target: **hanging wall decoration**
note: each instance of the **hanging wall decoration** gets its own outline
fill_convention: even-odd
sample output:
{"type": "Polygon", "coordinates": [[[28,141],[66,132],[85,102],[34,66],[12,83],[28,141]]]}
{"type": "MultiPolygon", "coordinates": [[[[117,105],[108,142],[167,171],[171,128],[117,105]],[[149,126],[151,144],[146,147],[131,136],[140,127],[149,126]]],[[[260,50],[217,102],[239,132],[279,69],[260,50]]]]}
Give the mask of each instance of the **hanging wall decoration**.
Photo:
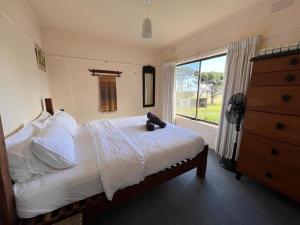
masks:
{"type": "Polygon", "coordinates": [[[46,62],[45,58],[44,53],[40,47],[36,44],[35,46],[35,50],[37,63],[39,69],[45,72],[46,72],[46,62]]]}
{"type": "Polygon", "coordinates": [[[116,77],[122,77],[119,75],[123,73],[120,71],[101,70],[93,69],[89,69],[89,70],[92,74],[92,76],[98,76],[99,87],[100,99],[100,105],[99,110],[102,112],[112,112],[117,111],[117,100],[116,81],[116,77]]]}
{"type": "Polygon", "coordinates": [[[112,112],[117,111],[117,101],[116,82],[116,76],[104,76],[104,75],[98,77],[99,81],[100,95],[100,111],[103,112],[112,112]]]}

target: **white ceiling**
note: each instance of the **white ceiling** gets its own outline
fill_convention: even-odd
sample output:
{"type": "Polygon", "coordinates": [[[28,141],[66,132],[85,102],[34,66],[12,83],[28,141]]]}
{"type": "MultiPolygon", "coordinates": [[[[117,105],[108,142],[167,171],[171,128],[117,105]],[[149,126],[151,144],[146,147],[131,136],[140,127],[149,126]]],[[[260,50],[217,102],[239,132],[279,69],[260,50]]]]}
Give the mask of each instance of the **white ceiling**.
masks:
{"type": "Polygon", "coordinates": [[[173,43],[207,26],[217,22],[261,0],[152,0],[149,9],[149,17],[152,19],[153,39],[142,39],[141,34],[142,20],[146,17],[146,10],[143,0],[27,0],[34,11],[42,27],[57,29],[85,34],[92,35],[103,38],[110,39],[147,46],[158,48],[164,47],[173,43]]]}

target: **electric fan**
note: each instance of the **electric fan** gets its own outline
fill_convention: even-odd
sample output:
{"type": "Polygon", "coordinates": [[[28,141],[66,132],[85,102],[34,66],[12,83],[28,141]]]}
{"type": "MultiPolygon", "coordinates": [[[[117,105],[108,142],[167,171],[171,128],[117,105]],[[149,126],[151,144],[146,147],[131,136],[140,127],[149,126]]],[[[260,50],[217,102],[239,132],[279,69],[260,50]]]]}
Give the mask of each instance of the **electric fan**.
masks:
{"type": "Polygon", "coordinates": [[[236,162],[235,160],[237,147],[238,139],[240,128],[241,123],[244,116],[247,101],[245,95],[241,93],[237,93],[237,94],[232,95],[230,99],[229,100],[227,110],[226,108],[225,116],[228,122],[232,124],[235,124],[236,132],[235,142],[234,144],[233,151],[231,159],[227,159],[223,156],[220,161],[221,166],[230,171],[235,172],[236,170],[236,162]]]}

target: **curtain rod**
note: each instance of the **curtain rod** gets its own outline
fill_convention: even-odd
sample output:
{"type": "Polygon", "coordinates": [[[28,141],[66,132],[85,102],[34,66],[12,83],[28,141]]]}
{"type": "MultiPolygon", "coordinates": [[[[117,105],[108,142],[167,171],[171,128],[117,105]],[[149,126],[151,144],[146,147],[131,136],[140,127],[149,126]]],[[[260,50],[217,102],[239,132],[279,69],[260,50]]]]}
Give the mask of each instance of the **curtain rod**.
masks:
{"type": "Polygon", "coordinates": [[[92,74],[92,76],[106,75],[113,74],[111,75],[116,75],[118,77],[122,77],[119,75],[123,73],[120,71],[105,70],[89,69],[88,69],[92,74]]]}

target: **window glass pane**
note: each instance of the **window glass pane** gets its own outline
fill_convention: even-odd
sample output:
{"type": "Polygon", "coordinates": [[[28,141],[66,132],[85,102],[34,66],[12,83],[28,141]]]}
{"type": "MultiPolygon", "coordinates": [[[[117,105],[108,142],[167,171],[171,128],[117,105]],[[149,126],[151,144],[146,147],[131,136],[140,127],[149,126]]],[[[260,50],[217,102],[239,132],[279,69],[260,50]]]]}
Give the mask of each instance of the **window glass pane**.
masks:
{"type": "Polygon", "coordinates": [[[182,115],[194,118],[196,117],[196,105],[198,85],[198,80],[199,62],[195,62],[191,63],[179,66],[176,67],[176,114],[182,115]]]}
{"type": "Polygon", "coordinates": [[[224,72],[225,66],[226,56],[217,57],[201,61],[201,73],[199,93],[199,103],[198,108],[197,119],[205,120],[206,121],[215,123],[219,123],[222,104],[223,91],[224,77],[224,72]]]}

